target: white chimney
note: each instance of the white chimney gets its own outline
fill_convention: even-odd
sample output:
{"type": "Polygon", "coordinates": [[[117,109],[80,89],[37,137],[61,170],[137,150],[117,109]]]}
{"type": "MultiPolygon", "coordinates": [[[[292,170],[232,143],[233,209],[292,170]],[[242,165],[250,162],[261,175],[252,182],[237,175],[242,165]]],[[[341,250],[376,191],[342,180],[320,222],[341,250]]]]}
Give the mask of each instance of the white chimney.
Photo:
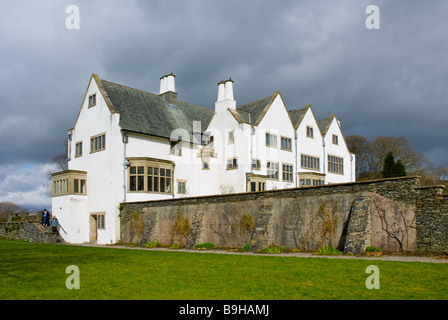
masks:
{"type": "Polygon", "coordinates": [[[218,95],[217,100],[215,104],[215,110],[216,112],[227,111],[227,109],[236,109],[236,101],[234,100],[233,87],[233,81],[229,78],[228,80],[219,82],[218,85],[218,95]]]}
{"type": "Polygon", "coordinates": [[[222,81],[218,83],[218,94],[217,101],[220,101],[224,100],[225,92],[225,83],[226,82],[222,81]]]}
{"type": "Polygon", "coordinates": [[[167,91],[166,88],[166,78],[167,80],[166,76],[164,76],[160,78],[160,89],[159,94],[161,94],[167,91]]]}
{"type": "Polygon", "coordinates": [[[175,76],[171,73],[168,75],[166,75],[160,78],[160,89],[159,94],[163,94],[163,93],[171,91],[171,92],[175,92],[175,76]]]}
{"type": "Polygon", "coordinates": [[[233,87],[233,82],[230,77],[229,79],[225,81],[225,100],[234,100],[233,87]]]}
{"type": "Polygon", "coordinates": [[[171,72],[170,74],[166,76],[167,81],[166,90],[167,91],[176,92],[175,87],[175,77],[171,72]]]}

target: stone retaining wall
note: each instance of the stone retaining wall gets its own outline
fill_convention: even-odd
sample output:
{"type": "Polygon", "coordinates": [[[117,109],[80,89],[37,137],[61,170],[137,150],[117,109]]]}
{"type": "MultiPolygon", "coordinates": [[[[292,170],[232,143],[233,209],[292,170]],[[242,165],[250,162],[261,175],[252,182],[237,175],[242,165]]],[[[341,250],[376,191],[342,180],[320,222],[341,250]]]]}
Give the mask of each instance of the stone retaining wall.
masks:
{"type": "Polygon", "coordinates": [[[58,234],[51,231],[43,227],[40,223],[24,222],[0,222],[0,237],[8,239],[22,240],[24,239],[30,242],[41,243],[58,243],[58,234]]]}
{"type": "MultiPolygon", "coordinates": [[[[417,214],[424,215],[430,214],[426,205],[416,205],[423,201],[432,202],[431,197],[438,192],[438,187],[420,188],[420,177],[404,177],[388,179],[302,188],[277,190],[261,192],[232,194],[142,202],[126,203],[122,204],[121,217],[121,238],[123,243],[131,243],[142,244],[153,241],[158,241],[166,245],[178,243],[191,248],[199,243],[210,242],[218,247],[241,248],[250,242],[251,250],[258,250],[271,245],[277,245],[305,250],[314,250],[325,245],[330,245],[344,252],[357,254],[363,252],[370,245],[384,250],[397,251],[427,250],[418,241],[428,238],[422,234],[422,228],[426,228],[428,218],[417,218],[417,214]]],[[[439,235],[437,249],[445,248],[446,242],[442,236],[444,228],[432,232],[431,237],[439,235]]],[[[442,197],[433,204],[437,207],[446,205],[446,198],[442,197]]],[[[446,216],[437,219],[446,227],[446,216]]],[[[436,248],[435,240],[431,240],[432,249],[436,248]]]]}

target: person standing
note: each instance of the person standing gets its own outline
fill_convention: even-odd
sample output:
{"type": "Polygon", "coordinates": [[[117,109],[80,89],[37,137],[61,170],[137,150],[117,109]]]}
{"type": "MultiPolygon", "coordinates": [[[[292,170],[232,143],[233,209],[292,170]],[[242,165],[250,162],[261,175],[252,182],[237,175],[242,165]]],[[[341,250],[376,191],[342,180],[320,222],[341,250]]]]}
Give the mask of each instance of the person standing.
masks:
{"type": "Polygon", "coordinates": [[[58,226],[59,224],[57,219],[56,216],[53,216],[50,223],[53,232],[57,232],[58,230],[58,226]]]}
{"type": "Polygon", "coordinates": [[[47,209],[44,209],[41,223],[45,226],[47,222],[48,214],[48,213],[47,209]]]}

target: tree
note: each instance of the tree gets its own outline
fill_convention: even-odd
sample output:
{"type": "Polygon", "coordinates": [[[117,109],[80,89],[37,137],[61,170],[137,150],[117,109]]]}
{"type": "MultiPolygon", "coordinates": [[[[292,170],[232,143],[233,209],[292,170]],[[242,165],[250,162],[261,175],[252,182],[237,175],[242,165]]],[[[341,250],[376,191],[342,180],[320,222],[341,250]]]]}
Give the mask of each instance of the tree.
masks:
{"type": "Polygon", "coordinates": [[[9,218],[12,215],[26,212],[27,210],[11,202],[0,202],[0,221],[6,222],[9,218]]]}
{"type": "Polygon", "coordinates": [[[369,169],[368,160],[371,154],[370,149],[370,142],[366,138],[359,135],[351,135],[346,137],[347,146],[350,152],[355,154],[356,158],[356,173],[358,178],[364,178],[369,176],[369,169]]]}
{"type": "MultiPolygon", "coordinates": [[[[377,137],[370,141],[364,137],[357,135],[351,135],[346,138],[347,145],[350,151],[356,154],[356,161],[357,179],[361,180],[382,178],[384,169],[385,159],[390,152],[394,155],[396,160],[400,162],[409,174],[423,176],[428,172],[430,165],[425,156],[413,149],[405,138],[401,137],[377,137]]],[[[400,170],[402,175],[404,170],[400,170]]]]}
{"type": "Polygon", "coordinates": [[[389,152],[385,158],[384,163],[382,174],[383,178],[388,178],[395,177],[406,176],[406,173],[405,168],[401,161],[399,159],[396,163],[392,152],[389,152]]]}

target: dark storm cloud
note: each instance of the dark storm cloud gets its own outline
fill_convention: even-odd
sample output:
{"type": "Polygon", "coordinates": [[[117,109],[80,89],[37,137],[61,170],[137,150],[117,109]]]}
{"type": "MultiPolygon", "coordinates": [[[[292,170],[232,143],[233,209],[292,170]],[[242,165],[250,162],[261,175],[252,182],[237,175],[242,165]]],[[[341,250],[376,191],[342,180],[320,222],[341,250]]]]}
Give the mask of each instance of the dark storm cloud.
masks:
{"type": "Polygon", "coordinates": [[[448,132],[446,128],[448,101],[446,89],[448,83],[447,38],[448,23],[445,16],[448,8],[446,1],[328,1],[234,1],[191,0],[186,1],[4,1],[0,2],[0,88],[2,116],[0,120],[0,176],[14,164],[23,163],[47,164],[54,155],[63,152],[67,130],[73,126],[91,74],[96,72],[101,78],[158,94],[160,77],[171,72],[176,75],[176,88],[181,100],[213,109],[217,94],[217,83],[232,76],[236,100],[239,105],[266,97],[279,90],[288,108],[302,108],[310,103],[317,117],[323,119],[335,113],[341,120],[344,134],[359,134],[371,138],[378,136],[403,136],[420,152],[426,154],[434,164],[448,166],[448,132]],[[374,3],[380,7],[380,30],[369,30],[365,27],[366,7],[374,3]],[[67,5],[79,6],[81,18],[79,30],[68,30],[65,25],[67,5]]]}

